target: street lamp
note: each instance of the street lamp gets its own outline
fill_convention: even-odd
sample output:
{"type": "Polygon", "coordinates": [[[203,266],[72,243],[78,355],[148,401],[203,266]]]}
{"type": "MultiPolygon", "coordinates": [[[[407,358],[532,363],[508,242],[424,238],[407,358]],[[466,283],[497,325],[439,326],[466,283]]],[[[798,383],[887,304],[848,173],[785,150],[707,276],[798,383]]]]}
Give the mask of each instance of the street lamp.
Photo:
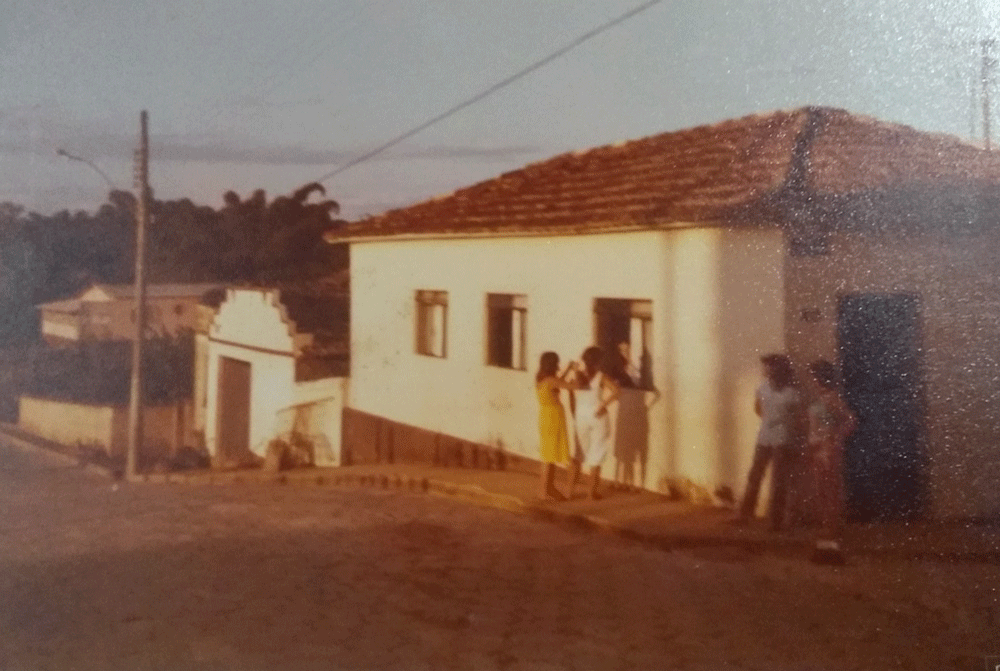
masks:
{"type": "MultiPolygon", "coordinates": [[[[143,110],[140,115],[140,144],[135,157],[135,186],[138,193],[135,213],[136,227],[135,275],[134,279],[135,329],[132,352],[129,413],[128,418],[128,440],[125,479],[135,479],[138,469],[138,458],[143,438],[143,377],[142,372],[143,346],[146,316],[145,245],[145,232],[149,208],[148,159],[148,114],[143,110]]],[[[118,190],[117,186],[99,167],[89,160],[69,153],[62,149],[57,149],[57,155],[86,164],[103,178],[112,190],[118,190]]]]}
{"type": "Polygon", "coordinates": [[[68,160],[80,162],[87,165],[103,178],[112,190],[118,190],[117,186],[110,177],[91,161],[87,159],[71,154],[60,148],[56,150],[57,155],[67,158],[68,160]]]}

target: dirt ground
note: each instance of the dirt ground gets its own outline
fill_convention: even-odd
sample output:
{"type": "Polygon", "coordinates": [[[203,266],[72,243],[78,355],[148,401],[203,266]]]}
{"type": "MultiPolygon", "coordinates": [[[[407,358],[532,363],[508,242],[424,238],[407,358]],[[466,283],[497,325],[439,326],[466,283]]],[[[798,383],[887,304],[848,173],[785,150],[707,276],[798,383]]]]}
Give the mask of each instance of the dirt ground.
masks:
{"type": "Polygon", "coordinates": [[[838,569],[723,550],[665,553],[592,532],[566,530],[503,512],[421,495],[269,485],[193,486],[123,485],[0,447],[0,669],[243,669],[580,669],[985,669],[985,655],[1000,655],[1000,567],[994,565],[859,561],[838,569]]]}

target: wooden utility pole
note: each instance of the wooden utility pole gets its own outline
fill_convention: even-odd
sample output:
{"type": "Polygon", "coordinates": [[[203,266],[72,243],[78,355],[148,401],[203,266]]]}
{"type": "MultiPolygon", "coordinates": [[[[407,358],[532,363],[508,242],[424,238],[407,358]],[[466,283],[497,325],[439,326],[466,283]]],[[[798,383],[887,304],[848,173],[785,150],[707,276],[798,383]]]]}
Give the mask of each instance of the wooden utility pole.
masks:
{"type": "Polygon", "coordinates": [[[143,441],[143,408],[144,404],[142,363],[146,321],[145,240],[145,234],[149,208],[148,164],[149,160],[148,131],[148,113],[144,109],[140,115],[140,143],[135,155],[135,188],[137,192],[135,252],[134,303],[135,327],[132,354],[128,444],[127,449],[126,477],[130,479],[135,477],[138,471],[137,464],[143,441]]]}
{"type": "Polygon", "coordinates": [[[995,41],[991,39],[985,39],[981,41],[982,54],[981,77],[984,147],[987,151],[991,150],[990,104],[989,85],[991,79],[990,74],[995,64],[995,62],[990,53],[995,41]]]}

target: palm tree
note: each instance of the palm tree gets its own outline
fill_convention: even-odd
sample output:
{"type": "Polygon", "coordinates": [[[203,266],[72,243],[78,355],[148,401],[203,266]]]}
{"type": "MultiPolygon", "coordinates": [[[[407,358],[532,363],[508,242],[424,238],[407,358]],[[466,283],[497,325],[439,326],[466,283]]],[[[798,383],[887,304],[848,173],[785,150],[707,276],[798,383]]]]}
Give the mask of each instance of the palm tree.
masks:
{"type": "Polygon", "coordinates": [[[225,204],[219,213],[220,250],[226,250],[222,271],[228,279],[262,282],[299,279],[338,270],[346,264],[346,256],[343,251],[327,244],[322,236],[332,228],[345,223],[334,218],[341,208],[336,201],[327,199],[309,203],[311,194],[327,195],[324,186],[310,182],[290,194],[277,197],[268,205],[264,190],[257,190],[244,202],[231,190],[224,195],[225,204]]]}

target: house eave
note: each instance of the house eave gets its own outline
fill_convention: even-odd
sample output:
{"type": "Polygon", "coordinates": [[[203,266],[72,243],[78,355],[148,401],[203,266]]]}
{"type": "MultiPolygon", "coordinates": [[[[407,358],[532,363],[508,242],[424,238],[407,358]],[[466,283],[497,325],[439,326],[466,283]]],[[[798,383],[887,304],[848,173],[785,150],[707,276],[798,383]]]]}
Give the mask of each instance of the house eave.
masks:
{"type": "Polygon", "coordinates": [[[550,228],[536,227],[515,229],[451,231],[442,231],[419,233],[414,232],[341,235],[328,234],[325,238],[328,243],[333,244],[345,243],[352,244],[361,243],[481,239],[557,237],[570,237],[582,235],[592,235],[645,232],[702,228],[714,228],[726,226],[727,222],[719,219],[714,220],[632,224],[613,223],[603,224],[590,224],[568,227],[563,226],[550,228]]]}

